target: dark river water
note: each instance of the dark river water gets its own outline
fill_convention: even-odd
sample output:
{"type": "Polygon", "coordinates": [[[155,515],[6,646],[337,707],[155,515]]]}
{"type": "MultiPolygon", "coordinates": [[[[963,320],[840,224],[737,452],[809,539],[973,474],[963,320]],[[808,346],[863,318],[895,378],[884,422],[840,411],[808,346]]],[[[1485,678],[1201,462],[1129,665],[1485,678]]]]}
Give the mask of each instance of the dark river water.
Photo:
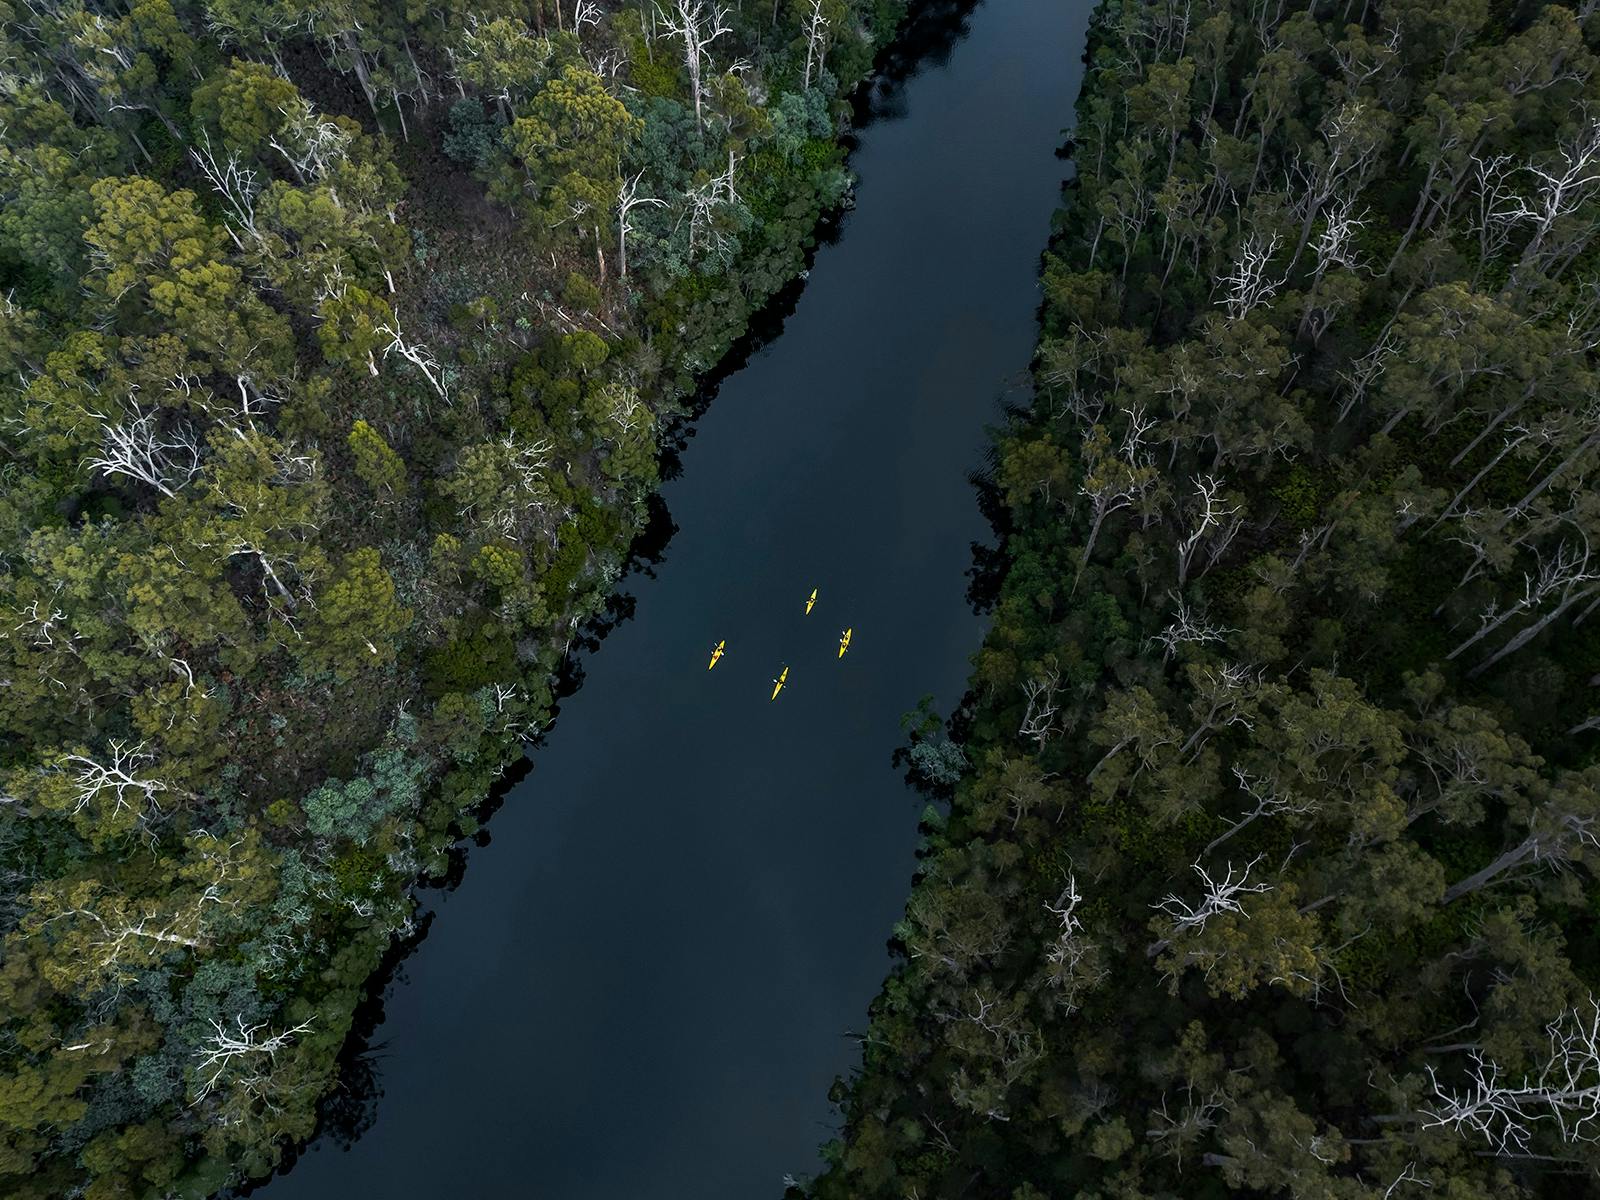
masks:
{"type": "Polygon", "coordinates": [[[964,599],[972,542],[988,535],[968,483],[1003,394],[1019,385],[1035,338],[1036,272],[1065,167],[1056,155],[1078,86],[1089,0],[987,0],[901,78],[878,87],[852,160],[859,196],[835,243],[824,246],[783,330],[722,383],[663,495],[677,529],[653,578],[631,578],[636,614],[608,635],[524,780],[509,793],[455,891],[426,894],[432,926],[391,987],[375,1038],[372,1124],[348,1149],[326,1137],[262,1192],[268,1200],[525,1196],[543,1200],[749,1200],[780,1195],[785,1173],[810,1174],[835,1123],[827,1091],[859,1058],[853,1039],[888,966],[885,942],[909,891],[919,805],[892,762],[901,714],[930,692],[944,713],[958,701],[983,627],[964,599]],[[787,663],[790,686],[772,703],[771,678],[787,663]],[[727,657],[708,674],[708,652],[722,638],[727,657]],[[854,629],[849,656],[836,658],[843,627],[854,629]]]}

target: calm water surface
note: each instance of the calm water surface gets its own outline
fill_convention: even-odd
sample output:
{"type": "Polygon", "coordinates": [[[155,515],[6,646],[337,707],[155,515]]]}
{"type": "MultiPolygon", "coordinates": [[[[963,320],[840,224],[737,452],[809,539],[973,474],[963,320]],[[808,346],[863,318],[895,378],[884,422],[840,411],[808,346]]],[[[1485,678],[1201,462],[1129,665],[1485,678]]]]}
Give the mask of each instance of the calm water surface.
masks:
{"type": "Polygon", "coordinates": [[[809,1174],[834,1123],[826,1091],[858,1058],[852,1039],[888,965],[884,943],[909,889],[919,805],[891,763],[900,714],[929,692],[945,712],[958,700],[982,626],[963,599],[971,542],[987,535],[964,477],[981,462],[985,426],[1029,362],[1038,264],[1064,168],[1055,153],[1077,89],[1089,0],[989,0],[972,11],[952,44],[882,96],[853,159],[859,201],[836,243],[823,249],[784,331],[722,384],[664,497],[678,530],[652,580],[635,577],[636,615],[608,637],[525,779],[507,798],[457,890],[429,895],[432,929],[391,990],[377,1038],[375,1120],[349,1150],[326,1138],[263,1192],[268,1200],[439,1197],[531,1197],[540,1200],[748,1200],[779,1195],[785,1173],[809,1174]],[[790,664],[790,689],[769,703],[772,676],[790,664]],[[843,626],[854,627],[852,650],[841,663],[835,646],[843,626]],[[708,674],[709,648],[725,637],[728,655],[708,674]]]}

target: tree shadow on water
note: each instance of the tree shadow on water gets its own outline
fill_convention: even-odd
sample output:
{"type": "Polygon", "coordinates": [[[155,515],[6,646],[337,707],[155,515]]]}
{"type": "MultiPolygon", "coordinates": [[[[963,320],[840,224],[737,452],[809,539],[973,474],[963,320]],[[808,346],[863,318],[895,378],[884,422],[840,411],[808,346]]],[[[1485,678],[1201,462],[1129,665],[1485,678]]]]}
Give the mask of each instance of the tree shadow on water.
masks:
{"type": "MultiPolygon", "coordinates": [[[[954,48],[968,35],[971,15],[982,0],[928,0],[909,14],[892,42],[879,52],[873,71],[850,95],[851,121],[839,140],[851,154],[860,146],[862,132],[877,122],[905,117],[905,85],[927,66],[943,66],[954,48]]],[[[853,204],[853,192],[836,208],[823,214],[805,256],[803,271],[776,292],[749,319],[745,330],[701,381],[685,407],[685,412],[671,421],[662,432],[659,476],[664,484],[682,475],[682,454],[723,383],[781,334],[789,317],[793,315],[820,250],[838,242],[853,204]]]]}
{"type": "MultiPolygon", "coordinates": [[[[942,67],[947,64],[951,51],[968,35],[971,16],[981,0],[929,0],[918,4],[902,25],[895,39],[879,54],[873,74],[860,84],[852,95],[853,130],[857,132],[878,121],[905,116],[905,84],[925,69],[942,67]]],[[[853,150],[853,141],[846,141],[853,150]]]]}

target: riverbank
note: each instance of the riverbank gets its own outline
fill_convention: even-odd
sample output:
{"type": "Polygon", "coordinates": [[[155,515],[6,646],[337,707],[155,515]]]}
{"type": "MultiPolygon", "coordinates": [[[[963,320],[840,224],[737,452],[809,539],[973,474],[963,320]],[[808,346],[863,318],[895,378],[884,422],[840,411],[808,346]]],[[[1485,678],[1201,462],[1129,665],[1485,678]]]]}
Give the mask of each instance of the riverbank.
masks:
{"type": "Polygon", "coordinates": [[[5,868],[15,892],[5,911],[2,1185],[11,1196],[201,1194],[270,1171],[286,1146],[310,1136],[361,995],[392,940],[410,935],[416,880],[441,874],[497,775],[551,719],[555,675],[584,624],[605,607],[655,485],[658,434],[771,293],[800,269],[818,219],[845,195],[838,80],[862,75],[899,15],[895,3],[829,9],[797,42],[798,14],[741,18],[686,5],[676,35],[633,5],[571,13],[541,1],[519,20],[460,11],[439,29],[376,13],[353,29],[150,20],[150,11],[80,29],[63,13],[31,14],[18,53],[61,92],[31,86],[7,96],[6,123],[29,131],[0,161],[6,330],[8,488],[4,516],[5,868]],[[102,34],[132,72],[114,80],[98,68],[102,34]],[[721,48],[745,51],[744,74],[727,71],[721,48]]]}
{"type": "MultiPolygon", "coordinates": [[[[1396,1196],[1437,1188],[1475,1195],[1562,1196],[1597,1167],[1553,1079],[1580,1056],[1600,985],[1587,832],[1600,809],[1594,740],[1592,592],[1562,563],[1593,536],[1595,416],[1572,401],[1594,386],[1595,183],[1583,184],[1560,231],[1535,216],[1544,181],[1590,154],[1595,27],[1563,5],[1413,20],[1396,6],[1274,17],[1227,4],[1202,13],[1101,9],[1075,139],[1076,176],[1046,265],[1034,401],[998,432],[988,490],[1001,544],[993,623],[950,731],[967,769],[923,774],[952,806],[929,817],[927,847],[896,938],[897,964],[877,1001],[826,1171],[795,1194],[834,1197],[1262,1194],[1396,1196]],[[1504,81],[1536,59],[1513,121],[1504,81]]],[[[936,721],[914,733],[912,764],[947,762],[936,721]]]]}

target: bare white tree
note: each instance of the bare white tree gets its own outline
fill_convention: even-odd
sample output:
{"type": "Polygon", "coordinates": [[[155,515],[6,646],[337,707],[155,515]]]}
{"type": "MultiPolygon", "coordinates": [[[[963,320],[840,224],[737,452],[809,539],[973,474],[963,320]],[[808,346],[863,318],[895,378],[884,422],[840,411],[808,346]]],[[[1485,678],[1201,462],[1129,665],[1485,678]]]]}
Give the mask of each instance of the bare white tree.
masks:
{"type": "Polygon", "coordinates": [[[1348,369],[1340,372],[1340,379],[1349,387],[1338,414],[1338,420],[1342,422],[1358,404],[1364,400],[1367,393],[1382,376],[1389,363],[1398,352],[1399,348],[1390,327],[1386,326],[1378,339],[1367,353],[1352,361],[1348,369]]]}
{"type": "Polygon", "coordinates": [[[375,327],[375,331],[391,340],[382,353],[386,359],[392,354],[396,354],[417,368],[424,376],[442,400],[449,404],[449,397],[445,381],[444,370],[428,348],[420,343],[408,341],[400,328],[398,319],[375,327]]]}
{"type": "Polygon", "coordinates": [[[678,228],[688,219],[688,258],[690,262],[703,255],[721,256],[729,252],[733,244],[732,235],[722,228],[716,219],[720,212],[738,204],[741,198],[735,188],[735,174],[739,160],[730,148],[727,169],[723,172],[684,194],[684,210],[679,218],[678,228]]]}
{"type": "Polygon", "coordinates": [[[540,730],[539,722],[528,714],[527,704],[529,697],[520,685],[511,686],[495,683],[490,686],[490,694],[495,706],[495,712],[503,718],[501,731],[519,738],[530,738],[540,730]]]}
{"type": "Polygon", "coordinates": [[[239,393],[238,420],[246,427],[254,429],[255,418],[266,414],[270,406],[281,403],[281,397],[258,388],[248,374],[236,374],[235,383],[239,393]]]}
{"type": "Polygon", "coordinates": [[[81,811],[108,793],[116,811],[132,810],[142,815],[148,809],[161,810],[156,797],[170,790],[168,784],[156,777],[145,774],[144,769],[156,757],[146,751],[144,741],[130,749],[124,742],[112,740],[107,743],[109,758],[103,762],[81,754],[69,754],[64,761],[72,770],[72,780],[76,793],[75,813],[81,811]]]}
{"type": "Polygon", "coordinates": [[[1045,911],[1058,918],[1061,925],[1061,937],[1070,938],[1082,932],[1082,924],[1075,914],[1078,907],[1082,901],[1082,897],[1077,888],[1075,873],[1069,872],[1064,888],[1054,905],[1047,902],[1044,905],[1045,911]]]}
{"type": "MultiPolygon", "coordinates": [[[[57,624],[65,620],[65,613],[53,604],[65,586],[58,581],[49,601],[42,601],[36,598],[26,605],[19,608],[16,614],[22,619],[13,628],[12,632],[17,633],[28,630],[35,647],[50,647],[56,645],[54,635],[57,624]]],[[[72,640],[72,635],[68,634],[68,641],[72,640]]]]}
{"type": "Polygon", "coordinates": [[[1527,267],[1538,259],[1552,230],[1558,221],[1573,214],[1590,199],[1600,181],[1600,121],[1590,116],[1576,135],[1562,141],[1558,148],[1558,159],[1547,166],[1529,162],[1523,170],[1534,178],[1535,194],[1530,200],[1515,196],[1510,198],[1507,213],[1510,219],[1531,225],[1532,232],[1518,267],[1527,267]]]}
{"type": "Polygon", "coordinates": [[[593,0],[575,0],[572,32],[581,39],[583,29],[587,27],[598,27],[602,14],[600,6],[593,0]]]}
{"type": "Polygon", "coordinates": [[[1180,593],[1172,592],[1176,607],[1174,621],[1151,639],[1164,647],[1164,662],[1170,661],[1180,645],[1187,644],[1205,644],[1225,641],[1227,635],[1237,630],[1211,623],[1198,615],[1189,608],[1184,597],[1180,593]]]}
{"type": "MultiPolygon", "coordinates": [[[[1501,447],[1450,500],[1428,528],[1430,532],[1457,513],[1463,501],[1505,458],[1530,439],[1543,440],[1544,430],[1522,422],[1514,422],[1506,426],[1506,436],[1501,447]]],[[[1451,466],[1460,461],[1459,457],[1451,466]]]]}
{"type": "Polygon", "coordinates": [[[1242,815],[1227,829],[1210,842],[1202,852],[1202,857],[1209,854],[1224,842],[1259,818],[1281,814],[1296,815],[1307,815],[1316,811],[1319,807],[1315,801],[1301,797],[1291,791],[1278,791],[1271,781],[1252,775],[1236,765],[1232,771],[1241,792],[1254,803],[1254,807],[1242,815]]]}
{"type": "Polygon", "coordinates": [[[1017,732],[1020,737],[1031,738],[1041,748],[1056,730],[1056,719],[1058,712],[1057,698],[1060,688],[1060,673],[1052,663],[1024,683],[1024,693],[1027,698],[1026,712],[1017,732]]]}
{"type": "Polygon", "coordinates": [[[1372,101],[1353,98],[1330,115],[1322,127],[1323,145],[1303,156],[1296,152],[1290,171],[1291,203],[1303,222],[1290,263],[1290,270],[1297,263],[1309,239],[1316,219],[1331,202],[1344,207],[1347,218],[1352,197],[1360,195],[1385,143],[1384,114],[1379,110],[1374,117],[1372,101]]]}
{"type": "Polygon", "coordinates": [[[639,194],[639,185],[643,174],[642,170],[625,182],[619,190],[616,208],[618,235],[618,260],[620,277],[625,280],[628,276],[627,239],[629,233],[633,231],[631,216],[635,209],[646,206],[665,206],[665,201],[658,198],[639,194]]]}
{"type": "Polygon", "coordinates": [[[301,603],[310,601],[310,589],[302,585],[297,592],[290,589],[284,581],[283,575],[295,572],[292,564],[272,547],[259,541],[237,536],[228,544],[229,557],[241,556],[254,558],[263,572],[263,590],[267,597],[270,609],[272,595],[276,594],[291,612],[301,603]]]}
{"type": "Polygon", "coordinates": [[[307,183],[322,179],[347,153],[353,136],[331,119],[320,116],[308,100],[301,98],[294,105],[280,110],[288,120],[281,132],[269,138],[269,144],[281,154],[300,182],[307,183]]]}
{"type": "Polygon", "coordinates": [[[1230,319],[1241,319],[1260,304],[1270,299],[1287,280],[1287,274],[1275,279],[1268,278],[1267,269],[1282,240],[1276,233],[1264,239],[1259,233],[1252,232],[1243,241],[1228,274],[1218,281],[1223,287],[1223,297],[1216,302],[1225,308],[1230,319]]]}
{"type": "Polygon", "coordinates": [[[510,433],[493,445],[495,469],[500,472],[503,482],[494,496],[481,506],[476,500],[458,511],[463,518],[474,514],[509,540],[519,543],[527,533],[530,519],[545,511],[550,499],[549,489],[544,485],[544,477],[550,466],[554,443],[546,438],[524,443],[510,433]]]}
{"type": "Polygon", "coordinates": [[[1170,945],[1173,939],[1187,932],[1203,930],[1210,918],[1221,913],[1244,913],[1239,896],[1269,892],[1273,885],[1265,883],[1249,884],[1250,873],[1262,860],[1263,856],[1258,855],[1237,872],[1230,860],[1224,878],[1216,881],[1198,861],[1191,866],[1205,888],[1198,905],[1192,906],[1175,894],[1170,894],[1151,907],[1162,913],[1170,922],[1166,937],[1154,944],[1146,953],[1152,958],[1170,945]]]}
{"type": "Polygon", "coordinates": [[[1194,679],[1195,689],[1194,710],[1200,718],[1195,728],[1178,751],[1180,756],[1187,754],[1196,757],[1211,732],[1242,724],[1248,731],[1254,727],[1245,705],[1259,689],[1261,672],[1253,673],[1242,663],[1225,663],[1219,671],[1206,666],[1194,679]]]}
{"type": "Polygon", "coordinates": [[[1475,676],[1524,645],[1578,601],[1600,590],[1600,570],[1591,564],[1592,554],[1587,539],[1580,530],[1580,546],[1563,539],[1551,556],[1537,550],[1535,571],[1524,574],[1524,594],[1503,608],[1497,600],[1492,600],[1481,613],[1479,628],[1445,656],[1451,661],[1514,619],[1537,611],[1554,596],[1556,603],[1541,618],[1525,627],[1494,654],[1471,671],[1475,676]]]}
{"type": "Polygon", "coordinates": [[[1494,529],[1498,532],[1515,522],[1529,520],[1532,506],[1553,484],[1575,466],[1583,462],[1600,443],[1600,402],[1586,398],[1584,403],[1563,406],[1536,427],[1535,437],[1540,445],[1548,448],[1546,455],[1529,475],[1539,474],[1538,481],[1515,502],[1500,509],[1494,529]],[[1566,452],[1553,468],[1543,469],[1549,457],[1560,450],[1566,452]]]}
{"type": "Polygon", "coordinates": [[[710,60],[709,48],[713,42],[732,31],[728,21],[730,10],[725,6],[714,2],[708,6],[704,0],[673,0],[671,7],[666,9],[657,4],[655,10],[657,19],[672,36],[682,41],[684,61],[689,74],[697,126],[703,125],[702,102],[706,93],[703,83],[703,73],[710,60]]]}
{"type": "Polygon", "coordinates": [[[550,464],[554,443],[546,438],[524,443],[518,441],[508,432],[501,444],[508,451],[507,462],[522,490],[530,494],[536,491],[539,483],[550,464]]]}
{"type": "Polygon", "coordinates": [[[611,403],[608,415],[611,422],[625,435],[634,429],[653,422],[654,415],[648,406],[641,399],[635,386],[619,385],[609,389],[611,403]]]}
{"type": "Polygon", "coordinates": [[[248,1026],[241,1014],[235,1017],[234,1030],[219,1020],[212,1020],[213,1033],[193,1052],[198,1061],[196,1071],[203,1079],[194,1099],[197,1103],[213,1091],[230,1074],[235,1085],[249,1088],[261,1084],[264,1071],[269,1070],[278,1051],[292,1044],[297,1035],[309,1031],[313,1022],[309,1019],[277,1033],[270,1032],[266,1021],[248,1026]]]}
{"type": "Polygon", "coordinates": [[[205,896],[196,902],[164,914],[144,913],[136,918],[123,907],[114,905],[110,921],[90,907],[65,908],[49,920],[83,920],[98,929],[100,935],[87,942],[87,960],[112,980],[125,981],[135,966],[177,948],[192,950],[207,945],[209,940],[203,929],[205,896]]]}
{"type": "Polygon", "coordinates": [[[1486,158],[1474,156],[1472,162],[1473,200],[1466,222],[1468,231],[1476,236],[1478,242],[1479,272],[1505,251],[1522,217],[1525,204],[1511,181],[1519,169],[1510,155],[1503,154],[1486,158]]]}
{"type": "Polygon", "coordinates": [[[1414,1184],[1421,1188],[1431,1190],[1433,1186],[1432,1181],[1419,1176],[1416,1172],[1416,1162],[1410,1162],[1393,1181],[1388,1185],[1383,1194],[1383,1200],[1390,1200],[1396,1191],[1404,1184],[1414,1184]]]}
{"type": "Polygon", "coordinates": [[[813,70],[821,70],[826,52],[826,39],[829,23],[822,11],[822,0],[810,0],[810,7],[806,22],[807,51],[803,77],[803,87],[809,89],[812,82],[813,70]]]}
{"type": "Polygon", "coordinates": [[[585,58],[592,72],[606,84],[609,90],[616,90],[615,85],[620,74],[627,63],[627,58],[620,50],[603,48],[595,50],[585,47],[585,58]]]}
{"type": "Polygon", "coordinates": [[[1199,476],[1194,479],[1199,514],[1194,529],[1177,545],[1177,587],[1182,588],[1186,582],[1197,550],[1209,537],[1212,543],[1207,552],[1207,560],[1202,574],[1219,560],[1243,525],[1242,507],[1223,495],[1221,481],[1214,476],[1199,476]]]}
{"type": "Polygon", "coordinates": [[[1355,216],[1355,199],[1345,198],[1334,202],[1327,210],[1324,217],[1324,228],[1312,244],[1317,260],[1315,275],[1318,280],[1329,270],[1336,267],[1355,270],[1361,265],[1354,251],[1353,243],[1356,232],[1366,224],[1364,218],[1355,216]]]}
{"type": "Polygon", "coordinates": [[[228,219],[225,224],[230,237],[240,250],[246,247],[241,232],[255,245],[261,245],[263,240],[257,228],[254,202],[261,189],[254,170],[242,164],[238,151],[231,151],[219,163],[207,133],[203,129],[199,136],[199,144],[190,150],[190,156],[222,199],[228,219]]]}
{"type": "MultiPolygon", "coordinates": [[[[349,282],[344,275],[341,262],[336,259],[318,287],[316,295],[315,311],[319,319],[326,320],[325,306],[329,300],[343,301],[348,296],[349,282]]],[[[366,361],[371,377],[379,377],[380,371],[374,352],[369,348],[366,353],[366,361]]]]}
{"type": "Polygon", "coordinates": [[[955,1019],[971,1025],[981,1035],[976,1041],[983,1067],[974,1073],[964,1065],[956,1069],[951,1080],[951,1097],[959,1105],[987,1119],[1008,1121],[1003,1105],[1010,1087],[1043,1055],[1043,1038],[1025,1017],[1025,1001],[1019,996],[1004,998],[985,988],[974,988],[970,1008],[957,1014],[941,1014],[941,1020],[955,1019]]]}
{"type": "Polygon", "coordinates": [[[1084,468],[1080,494],[1088,498],[1091,504],[1090,526],[1081,555],[1074,586],[1088,563],[1105,520],[1113,513],[1129,507],[1142,498],[1156,485],[1157,480],[1146,438],[1156,422],[1145,415],[1142,407],[1136,405],[1126,413],[1127,423],[1120,451],[1113,451],[1108,439],[1098,426],[1091,429],[1083,447],[1084,468]]]}
{"type": "MultiPolygon", "coordinates": [[[[191,693],[199,688],[194,676],[193,669],[185,658],[169,657],[169,665],[173,672],[183,679],[185,684],[185,695],[191,693]]],[[[208,687],[202,692],[203,696],[209,698],[215,694],[215,689],[208,687]]],[[[168,729],[173,726],[173,717],[168,717],[168,729]]]]}
{"type": "Polygon", "coordinates": [[[505,715],[507,703],[519,703],[523,698],[522,689],[517,686],[494,683],[490,685],[490,696],[495,706],[496,714],[505,715]]]}
{"type": "Polygon", "coordinates": [[[158,416],[132,405],[130,417],[117,422],[99,413],[90,414],[102,422],[102,439],[100,455],[87,460],[86,466],[107,475],[122,475],[147,484],[171,498],[200,471],[200,448],[193,431],[183,426],[163,433],[158,416]]]}
{"type": "Polygon", "coordinates": [[[1532,1153],[1537,1124],[1552,1122],[1562,1143],[1600,1143],[1600,1003],[1591,995],[1587,1004],[1564,1012],[1546,1026],[1550,1050],[1536,1071],[1515,1082],[1480,1048],[1471,1049],[1465,1090],[1447,1089],[1431,1066],[1428,1073],[1434,1090],[1423,1128],[1446,1128],[1483,1138],[1497,1155],[1518,1156],[1532,1153]]]}
{"type": "Polygon", "coordinates": [[[1083,993],[1098,985],[1109,973],[1099,963],[1097,946],[1086,935],[1077,911],[1082,901],[1074,873],[1069,873],[1065,886],[1054,904],[1047,902],[1043,906],[1046,912],[1059,920],[1060,926],[1045,953],[1049,983],[1058,990],[1057,1002],[1068,1013],[1076,1011],[1083,993]]]}
{"type": "Polygon", "coordinates": [[[1580,803],[1572,803],[1573,798],[1556,794],[1538,808],[1530,822],[1528,834],[1517,844],[1507,849],[1478,871],[1450,886],[1443,895],[1441,902],[1448,905],[1463,896],[1481,890],[1508,872],[1531,865],[1548,864],[1559,870],[1578,854],[1600,849],[1600,820],[1580,803]]]}
{"type": "Polygon", "coordinates": [[[1182,1091],[1183,1099],[1174,1113],[1171,1109],[1168,1094],[1164,1091],[1157,1108],[1151,1110],[1151,1124],[1144,1135],[1159,1151],[1171,1154],[1181,1162],[1183,1153],[1216,1125],[1215,1114],[1226,1110],[1229,1097],[1221,1088],[1213,1088],[1202,1095],[1195,1087],[1193,1081],[1187,1081],[1182,1091]]]}

